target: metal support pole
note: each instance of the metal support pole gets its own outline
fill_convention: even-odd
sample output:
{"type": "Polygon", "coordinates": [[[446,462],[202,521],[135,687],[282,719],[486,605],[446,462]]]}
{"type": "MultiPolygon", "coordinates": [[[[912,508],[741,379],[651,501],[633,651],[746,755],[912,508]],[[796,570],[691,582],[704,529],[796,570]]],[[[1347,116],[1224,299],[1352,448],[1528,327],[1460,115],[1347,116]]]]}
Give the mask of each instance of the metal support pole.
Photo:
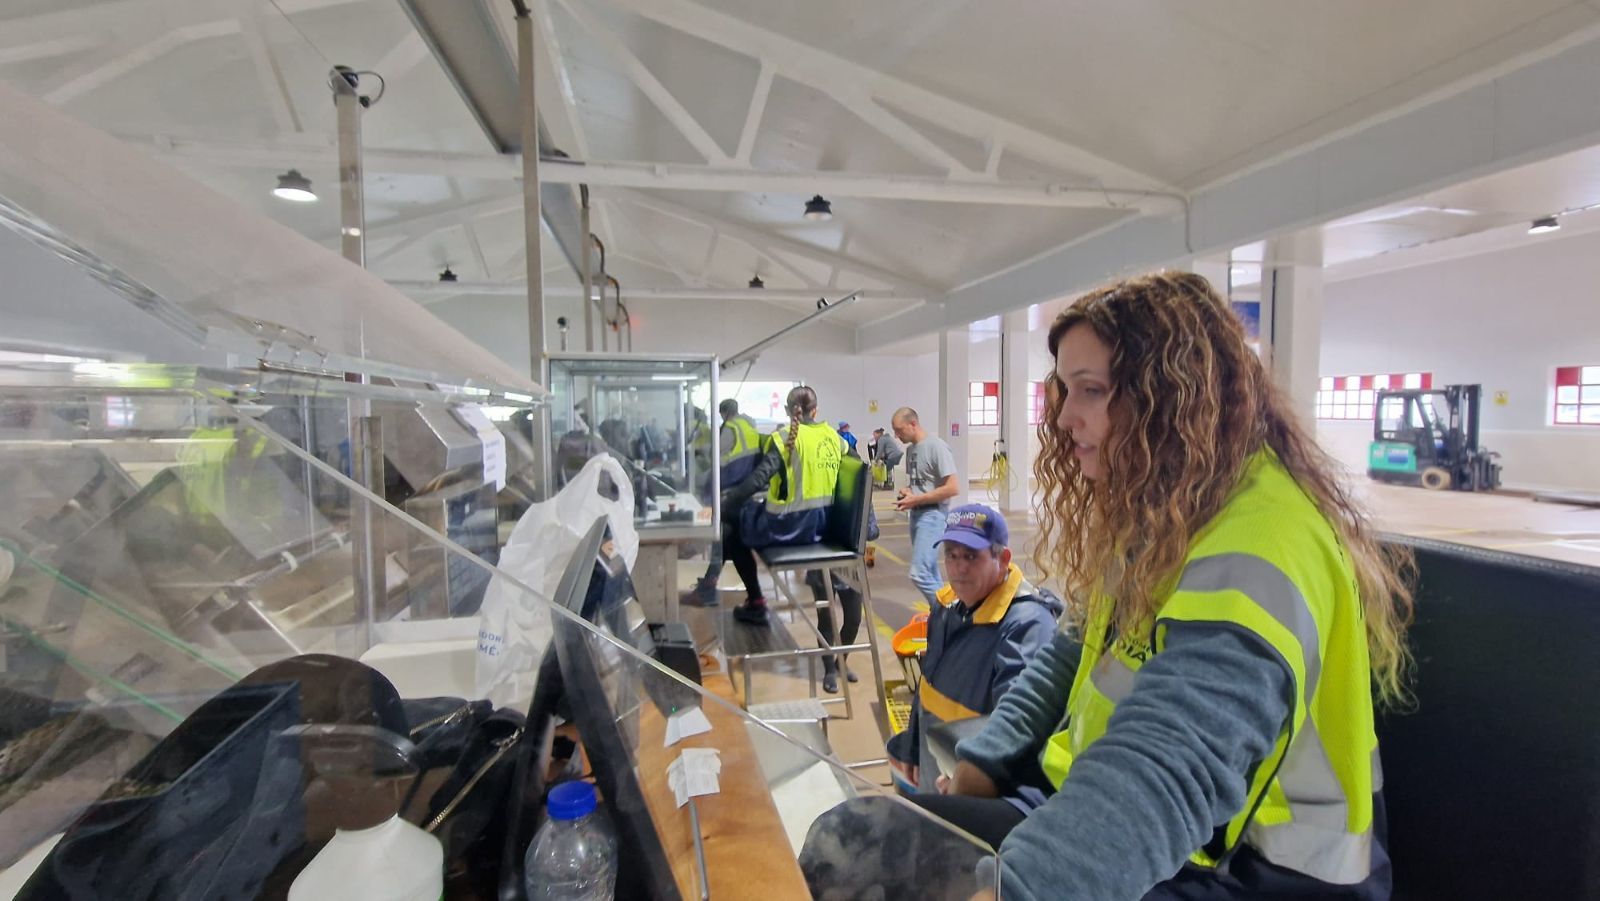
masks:
{"type": "Polygon", "coordinates": [[[585,188],[581,193],[583,201],[580,213],[583,236],[581,256],[581,275],[583,298],[585,333],[584,351],[592,352],[594,348],[593,286],[592,263],[593,240],[591,236],[591,212],[588,199],[588,192],[585,188]]]}
{"type": "Polygon", "coordinates": [[[341,248],[344,257],[359,266],[365,267],[364,195],[361,136],[361,106],[357,88],[358,76],[346,67],[335,67],[330,76],[330,86],[333,91],[337,123],[340,190],[341,248]]]}
{"type": "MultiPolygon", "coordinates": [[[[366,634],[364,650],[376,642],[376,624],[387,615],[387,585],[382,520],[373,502],[364,497],[356,496],[354,547],[356,598],[361,607],[366,634]]],[[[352,463],[358,481],[376,496],[383,497],[385,474],[381,417],[365,415],[354,422],[359,441],[352,449],[352,463]]]]}
{"type": "MultiPolygon", "coordinates": [[[[364,175],[362,166],[361,115],[363,108],[358,90],[359,76],[348,67],[334,66],[328,83],[333,94],[337,125],[340,193],[341,248],[344,258],[358,266],[365,267],[364,175]]],[[[381,520],[371,501],[355,496],[352,514],[353,576],[356,602],[363,615],[364,651],[376,641],[375,625],[385,613],[386,585],[381,520]]],[[[383,457],[381,420],[371,415],[371,399],[359,395],[349,403],[349,440],[352,479],[383,497],[383,457]]],[[[358,319],[350,323],[357,340],[357,357],[366,357],[365,323],[358,319]]],[[[357,380],[364,385],[370,380],[365,373],[357,373],[357,380]]]]}
{"type": "MultiPolygon", "coordinates": [[[[542,283],[541,202],[540,198],[538,122],[536,98],[533,22],[528,7],[518,2],[516,20],[520,90],[522,111],[521,136],[521,155],[523,172],[524,220],[528,293],[528,314],[530,370],[533,379],[541,385],[548,384],[548,366],[544,301],[542,283]]],[[[550,410],[547,405],[537,409],[532,425],[532,444],[541,451],[536,494],[541,498],[548,496],[553,480],[551,468],[550,410]]]]}
{"type": "MultiPolygon", "coordinates": [[[[686,409],[687,403],[687,393],[681,382],[675,391],[675,397],[677,412],[678,435],[682,438],[688,435],[689,419],[686,409]]],[[[680,470],[687,476],[690,470],[689,463],[691,456],[691,451],[688,440],[679,440],[680,470]]]]}

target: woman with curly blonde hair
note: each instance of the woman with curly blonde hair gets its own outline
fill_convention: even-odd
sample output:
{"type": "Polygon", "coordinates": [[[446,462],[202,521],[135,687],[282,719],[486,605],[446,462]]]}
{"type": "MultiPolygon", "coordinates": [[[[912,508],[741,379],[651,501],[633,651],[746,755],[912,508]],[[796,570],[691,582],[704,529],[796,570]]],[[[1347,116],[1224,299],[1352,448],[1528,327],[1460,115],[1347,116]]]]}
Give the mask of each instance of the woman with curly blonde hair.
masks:
{"type": "Polygon", "coordinates": [[[1228,304],[1199,275],[1164,273],[1122,281],[1083,297],[1056,319],[1047,337],[1056,368],[1048,379],[1036,471],[1042,496],[1039,560],[1070,591],[1068,626],[1032,662],[979,734],[961,743],[952,793],[970,796],[968,830],[997,843],[1006,898],[1387,898],[1390,892],[1373,703],[1403,699],[1411,600],[1405,577],[1410,562],[1379,545],[1367,520],[1253,352],[1228,304]],[[994,797],[1019,784],[1037,784],[1052,795],[1025,817],[994,797]]]}

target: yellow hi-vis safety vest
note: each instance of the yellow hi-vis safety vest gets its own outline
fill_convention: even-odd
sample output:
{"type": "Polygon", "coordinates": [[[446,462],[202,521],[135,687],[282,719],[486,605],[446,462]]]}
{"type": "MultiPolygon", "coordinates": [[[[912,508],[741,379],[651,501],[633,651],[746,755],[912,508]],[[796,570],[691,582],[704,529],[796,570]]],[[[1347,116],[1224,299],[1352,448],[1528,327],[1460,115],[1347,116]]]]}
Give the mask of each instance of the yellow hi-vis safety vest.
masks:
{"type": "Polygon", "coordinates": [[[1219,514],[1196,534],[1174,588],[1160,606],[1153,629],[1142,635],[1108,636],[1110,603],[1098,597],[1086,624],[1084,648],[1060,731],[1049,739],[1039,759],[1044,772],[1058,790],[1068,776],[1073,759],[1104,735],[1115,707],[1136,688],[1136,674],[1146,660],[1164,649],[1167,625],[1174,622],[1218,623],[1248,630],[1271,646],[1291,670],[1296,690],[1293,712],[1268,757],[1254,770],[1245,807],[1190,856],[1193,864],[1215,868],[1242,840],[1273,863],[1333,884],[1356,884],[1370,876],[1374,792],[1381,788],[1364,621],[1353,566],[1331,527],[1272,452],[1263,449],[1252,457],[1239,484],[1219,514]]]}
{"type": "MultiPolygon", "coordinates": [[[[222,516],[231,501],[235,506],[248,505],[254,498],[247,493],[250,488],[249,469],[267,450],[266,440],[252,430],[225,425],[196,428],[178,450],[178,476],[186,491],[188,505],[193,512],[222,516]]],[[[253,515],[263,515],[263,511],[257,510],[253,515]]]]}
{"type": "Polygon", "coordinates": [[[722,428],[732,433],[732,449],[722,457],[721,464],[727,465],[740,459],[760,453],[761,435],[755,421],[745,414],[736,414],[723,423],[722,428]]]}
{"type": "Polygon", "coordinates": [[[827,423],[800,424],[795,443],[795,453],[791,458],[786,441],[788,425],[782,427],[771,436],[784,462],[787,476],[775,475],[770,482],[766,505],[770,512],[788,512],[822,508],[832,505],[843,455],[844,439],[827,423]]]}

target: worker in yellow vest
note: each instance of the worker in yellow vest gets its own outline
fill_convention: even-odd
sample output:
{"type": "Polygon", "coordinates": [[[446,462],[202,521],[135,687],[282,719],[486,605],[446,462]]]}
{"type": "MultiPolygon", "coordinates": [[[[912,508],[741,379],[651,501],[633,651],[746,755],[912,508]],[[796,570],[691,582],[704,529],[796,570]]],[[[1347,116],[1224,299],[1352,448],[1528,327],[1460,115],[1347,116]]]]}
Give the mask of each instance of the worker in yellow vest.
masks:
{"type": "MultiPolygon", "coordinates": [[[[761,458],[764,439],[755,421],[747,415],[740,412],[738,400],[731,398],[721,400],[718,408],[721,424],[719,432],[720,483],[724,488],[737,485],[749,476],[761,458]]],[[[719,605],[717,584],[724,564],[724,555],[720,540],[712,543],[707,571],[696,583],[695,587],[680,594],[680,602],[691,606],[710,607],[719,605]]],[[[726,522],[730,514],[725,506],[723,518],[726,522]]]]}
{"type": "Polygon", "coordinates": [[[1404,560],[1381,548],[1362,513],[1253,352],[1228,304],[1197,274],[1164,273],[1119,282],[1082,298],[1056,319],[1047,336],[1056,367],[1047,384],[1038,471],[1042,501],[1039,562],[1068,588],[1070,624],[1022,672],[979,734],[959,743],[951,798],[934,797],[923,805],[996,846],[1005,899],[1341,898],[1384,899],[1390,895],[1374,705],[1403,698],[1411,601],[1404,560]],[[1049,793],[1044,805],[1026,814],[1000,797],[1028,783],[1049,793]]]}
{"type": "Polygon", "coordinates": [[[813,388],[802,386],[791,389],[784,403],[789,422],[774,433],[754,470],[739,484],[724,487],[722,501],[724,555],[734,565],[745,586],[747,598],[734,612],[736,619],[753,625],[767,622],[767,605],[758,579],[753,549],[777,545],[811,544],[819,541],[826,523],[826,508],[833,503],[846,443],[829,424],[817,421],[818,398],[813,388]]]}

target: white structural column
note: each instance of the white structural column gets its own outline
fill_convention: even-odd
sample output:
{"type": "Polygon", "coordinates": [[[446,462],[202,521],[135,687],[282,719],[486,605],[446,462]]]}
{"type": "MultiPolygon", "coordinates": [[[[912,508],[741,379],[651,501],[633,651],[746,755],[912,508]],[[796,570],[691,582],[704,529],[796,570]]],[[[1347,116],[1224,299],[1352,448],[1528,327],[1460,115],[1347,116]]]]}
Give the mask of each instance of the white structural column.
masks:
{"type": "Polygon", "coordinates": [[[1319,381],[1321,328],[1323,304],[1322,238],[1319,230],[1308,229],[1267,241],[1263,271],[1263,300],[1261,318],[1263,350],[1276,381],[1290,395],[1294,408],[1308,426],[1314,422],[1315,395],[1319,381]]]}
{"type": "Polygon", "coordinates": [[[999,495],[1002,512],[1025,511],[1031,506],[1031,492],[1029,482],[1032,460],[1030,434],[1034,429],[1027,423],[1031,402],[1030,341],[1040,339],[1030,334],[1028,327],[1029,311],[1023,310],[1004,314],[1000,365],[1002,418],[1001,437],[1004,442],[1009,464],[1008,475],[1001,485],[999,495]]]}
{"type": "Polygon", "coordinates": [[[924,427],[931,433],[945,440],[950,447],[957,467],[959,492],[952,504],[965,503],[969,480],[975,474],[968,471],[968,449],[970,430],[968,414],[970,338],[967,326],[948,329],[942,332],[939,357],[940,369],[939,408],[935,422],[928,422],[924,413],[924,427]]]}

